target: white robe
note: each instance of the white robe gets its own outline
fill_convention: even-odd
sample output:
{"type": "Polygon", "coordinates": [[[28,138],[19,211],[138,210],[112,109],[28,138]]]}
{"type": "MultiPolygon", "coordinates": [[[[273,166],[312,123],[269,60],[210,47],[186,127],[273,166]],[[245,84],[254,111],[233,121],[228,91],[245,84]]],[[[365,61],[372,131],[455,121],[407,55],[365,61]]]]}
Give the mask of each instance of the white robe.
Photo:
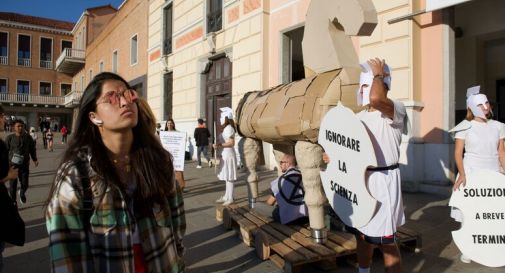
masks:
{"type": "MultiPolygon", "coordinates": [[[[234,147],[226,147],[222,149],[221,155],[222,159],[221,159],[219,168],[218,179],[224,181],[235,181],[237,178],[236,172],[237,170],[237,162],[234,147]]],[[[220,137],[220,143],[226,143],[229,139],[234,137],[235,131],[231,125],[229,125],[224,128],[222,133],[220,137]]]]}
{"type": "MultiPolygon", "coordinates": [[[[377,237],[388,236],[392,235],[396,232],[397,228],[405,223],[405,217],[402,199],[400,170],[397,168],[392,170],[378,171],[366,171],[369,192],[378,202],[378,206],[375,214],[368,224],[357,229],[362,233],[369,236],[377,237]]],[[[393,100],[394,108],[394,115],[393,120],[385,116],[379,111],[369,112],[365,110],[357,114],[358,118],[365,124],[368,129],[373,144],[378,165],[377,167],[390,166],[399,163],[400,148],[402,133],[404,130],[406,114],[405,106],[401,102],[393,100]]]]}
{"type": "MultiPolygon", "coordinates": [[[[455,137],[457,139],[461,139],[465,141],[465,152],[463,158],[463,164],[466,175],[476,170],[489,170],[498,172],[502,171],[499,160],[498,149],[499,141],[505,139],[505,124],[494,120],[488,120],[487,122],[469,121],[464,120],[456,126],[462,128],[461,130],[450,130],[456,132],[455,137]]],[[[451,217],[461,223],[463,218],[461,211],[456,208],[452,208],[451,213],[451,217]]]]}

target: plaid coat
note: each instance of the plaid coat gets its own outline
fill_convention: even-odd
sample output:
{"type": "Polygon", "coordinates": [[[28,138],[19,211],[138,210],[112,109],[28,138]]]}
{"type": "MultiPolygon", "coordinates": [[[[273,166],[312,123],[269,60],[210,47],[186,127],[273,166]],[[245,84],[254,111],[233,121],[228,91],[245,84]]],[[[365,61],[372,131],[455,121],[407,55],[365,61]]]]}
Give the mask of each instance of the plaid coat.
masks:
{"type": "MultiPolygon", "coordinates": [[[[89,163],[90,157],[86,155],[79,155],[85,164],[93,191],[93,211],[89,220],[89,230],[85,231],[82,214],[83,202],[82,180],[75,163],[70,162],[62,165],[58,171],[55,182],[58,187],[48,206],[46,214],[46,224],[49,236],[50,265],[52,272],[59,273],[95,272],[100,273],[134,273],[132,233],[132,225],[125,198],[125,193],[115,186],[105,186],[100,177],[94,172],[89,163]]],[[[182,259],[183,249],[182,240],[186,226],[183,199],[178,187],[174,196],[169,196],[163,204],[156,204],[152,210],[152,217],[137,219],[137,225],[148,272],[184,272],[184,264],[182,259]]]]}

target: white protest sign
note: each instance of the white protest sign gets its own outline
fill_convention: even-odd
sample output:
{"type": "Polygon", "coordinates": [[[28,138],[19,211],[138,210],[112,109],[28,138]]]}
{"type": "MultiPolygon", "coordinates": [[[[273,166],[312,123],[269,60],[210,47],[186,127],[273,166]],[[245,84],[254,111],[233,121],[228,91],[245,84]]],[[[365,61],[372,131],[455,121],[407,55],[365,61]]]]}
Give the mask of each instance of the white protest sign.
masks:
{"type": "Polygon", "coordinates": [[[458,191],[453,192],[450,200],[449,205],[460,209],[463,215],[462,227],[458,230],[452,232],[453,239],[455,243],[464,255],[476,262],[491,267],[498,267],[505,266],[505,176],[500,173],[491,171],[481,170],[466,174],[466,186],[458,191]]]}
{"type": "Polygon", "coordinates": [[[330,158],[330,162],[327,167],[326,171],[321,171],[321,179],[325,193],[333,209],[344,223],[349,226],[356,227],[361,227],[367,224],[373,216],[376,208],[377,202],[369,193],[366,186],[365,172],[368,166],[377,166],[373,145],[364,125],[350,109],[344,106],[339,102],[337,106],[329,110],[321,122],[318,141],[330,158]]]}
{"type": "Polygon", "coordinates": [[[173,158],[174,169],[177,171],[184,171],[184,165],[186,142],[186,132],[170,131],[160,131],[160,137],[161,143],[164,148],[172,154],[173,158]]]}

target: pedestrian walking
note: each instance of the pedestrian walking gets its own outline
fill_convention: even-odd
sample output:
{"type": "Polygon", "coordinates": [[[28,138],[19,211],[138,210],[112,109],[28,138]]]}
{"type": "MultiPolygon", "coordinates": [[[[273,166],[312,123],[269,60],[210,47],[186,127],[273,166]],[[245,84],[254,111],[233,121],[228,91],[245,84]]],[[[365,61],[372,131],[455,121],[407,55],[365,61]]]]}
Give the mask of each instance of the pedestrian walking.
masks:
{"type": "Polygon", "coordinates": [[[51,129],[48,129],[48,131],[46,133],[47,144],[49,152],[53,152],[54,138],[54,137],[53,133],[51,129]]]}
{"type": "Polygon", "coordinates": [[[37,142],[38,137],[34,127],[31,127],[30,130],[30,135],[32,138],[36,146],[37,142]]]}
{"type": "Polygon", "coordinates": [[[60,131],[62,138],[62,144],[65,144],[67,142],[67,138],[68,130],[64,124],[60,130],[60,131]]]}
{"type": "Polygon", "coordinates": [[[18,168],[18,177],[14,179],[10,180],[10,195],[16,206],[17,204],[17,192],[18,180],[20,184],[19,197],[21,204],[25,204],[27,200],[26,195],[29,185],[29,175],[30,157],[37,168],[38,162],[35,144],[31,136],[26,131],[24,122],[21,120],[16,120],[13,122],[14,126],[14,133],[7,136],[5,141],[8,149],[10,162],[18,168]]]}
{"type": "Polygon", "coordinates": [[[207,127],[206,127],[203,119],[200,118],[196,121],[198,122],[197,126],[194,131],[194,138],[196,143],[197,149],[197,164],[196,168],[202,168],[201,158],[201,154],[203,154],[206,159],[208,163],[209,167],[212,167],[212,162],[208,154],[208,148],[209,144],[210,132],[207,127]]]}
{"type": "Polygon", "coordinates": [[[156,138],[136,102],[137,94],[124,79],[114,73],[104,72],[95,76],[86,88],[81,99],[79,112],[74,129],[75,133],[64,154],[48,199],[46,217],[46,224],[49,236],[50,267],[52,272],[113,272],[117,273],[150,272],[184,272],[182,239],[185,232],[185,218],[182,194],[174,182],[174,174],[171,156],[156,138]]]}

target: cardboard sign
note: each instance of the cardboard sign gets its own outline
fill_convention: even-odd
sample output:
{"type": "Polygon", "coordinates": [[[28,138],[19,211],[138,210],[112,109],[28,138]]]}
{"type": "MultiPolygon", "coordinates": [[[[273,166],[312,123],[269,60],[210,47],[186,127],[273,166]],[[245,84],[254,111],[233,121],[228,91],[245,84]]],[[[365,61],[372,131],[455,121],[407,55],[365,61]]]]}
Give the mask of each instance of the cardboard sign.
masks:
{"type": "Polygon", "coordinates": [[[339,102],[337,106],[328,111],[321,123],[319,134],[318,143],[323,147],[330,158],[330,162],[327,167],[326,171],[321,171],[321,179],[325,193],[333,209],[344,223],[349,226],[356,227],[361,227],[367,224],[373,216],[376,208],[377,202],[369,193],[366,186],[365,172],[367,167],[377,165],[373,146],[367,131],[365,127],[355,114],[348,108],[344,106],[339,102]]]}
{"type": "Polygon", "coordinates": [[[454,242],[465,256],[478,263],[491,267],[498,267],[505,266],[505,176],[500,173],[491,171],[481,170],[479,171],[471,172],[466,175],[466,186],[453,193],[450,200],[449,205],[460,209],[463,215],[462,227],[458,230],[452,232],[454,242]]]}
{"type": "Polygon", "coordinates": [[[169,152],[172,154],[173,158],[174,169],[177,171],[184,171],[184,163],[186,143],[186,132],[170,131],[160,131],[160,138],[162,146],[169,152]]]}

